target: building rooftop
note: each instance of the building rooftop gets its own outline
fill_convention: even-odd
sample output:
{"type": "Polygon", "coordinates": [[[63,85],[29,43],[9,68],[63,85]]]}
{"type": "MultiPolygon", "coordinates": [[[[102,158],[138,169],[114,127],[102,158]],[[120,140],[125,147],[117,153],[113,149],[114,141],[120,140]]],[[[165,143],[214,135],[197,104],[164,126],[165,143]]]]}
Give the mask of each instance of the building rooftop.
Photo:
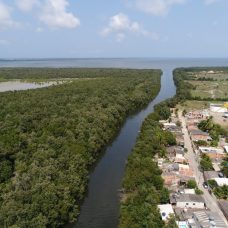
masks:
{"type": "Polygon", "coordinates": [[[204,132],[200,130],[192,130],[190,131],[191,135],[201,135],[208,136],[210,135],[206,132],[204,132]]]}
{"type": "Polygon", "coordinates": [[[207,181],[218,177],[218,172],[214,171],[204,171],[204,174],[203,172],[205,179],[205,181],[207,181]]]}
{"type": "Polygon", "coordinates": [[[217,182],[218,186],[221,186],[228,185],[228,178],[212,178],[217,182]]]}
{"type": "Polygon", "coordinates": [[[224,154],[224,152],[223,148],[215,147],[199,147],[199,150],[203,153],[215,153],[224,154]]]}
{"type": "Polygon", "coordinates": [[[172,196],[172,202],[194,202],[205,203],[205,202],[202,196],[193,194],[180,194],[180,195],[176,197],[172,196]]]}
{"type": "Polygon", "coordinates": [[[218,200],[218,202],[219,206],[227,219],[228,221],[228,201],[226,200],[218,200]]]}
{"type": "Polygon", "coordinates": [[[162,205],[158,205],[158,209],[159,208],[162,219],[163,220],[167,220],[169,218],[170,214],[174,214],[174,211],[171,204],[166,204],[162,205]]]}
{"type": "Polygon", "coordinates": [[[197,211],[199,212],[194,212],[193,215],[194,220],[197,226],[198,227],[209,228],[213,227],[222,228],[227,228],[226,224],[224,223],[222,219],[217,213],[209,211],[197,211]]]}

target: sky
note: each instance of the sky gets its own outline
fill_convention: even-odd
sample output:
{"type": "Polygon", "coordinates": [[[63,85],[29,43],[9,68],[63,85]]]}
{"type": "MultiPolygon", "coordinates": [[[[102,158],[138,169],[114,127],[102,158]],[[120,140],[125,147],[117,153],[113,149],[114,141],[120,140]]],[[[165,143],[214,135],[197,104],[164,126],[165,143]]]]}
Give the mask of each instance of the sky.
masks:
{"type": "Polygon", "coordinates": [[[175,58],[228,57],[228,0],[0,0],[0,58],[93,58],[144,57],[175,58]]]}

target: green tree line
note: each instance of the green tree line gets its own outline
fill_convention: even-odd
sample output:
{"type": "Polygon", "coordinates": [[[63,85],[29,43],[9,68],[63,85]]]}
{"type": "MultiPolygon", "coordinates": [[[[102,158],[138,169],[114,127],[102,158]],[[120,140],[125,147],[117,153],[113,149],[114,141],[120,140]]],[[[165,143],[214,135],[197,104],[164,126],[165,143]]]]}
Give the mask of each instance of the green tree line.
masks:
{"type": "MultiPolygon", "coordinates": [[[[158,207],[158,204],[168,203],[169,199],[169,191],[164,186],[164,182],[161,176],[162,172],[154,161],[154,157],[158,154],[161,158],[166,155],[166,146],[176,144],[176,140],[173,134],[163,130],[159,120],[167,120],[171,115],[170,108],[174,108],[179,102],[182,102],[190,97],[190,93],[189,86],[191,89],[191,84],[187,83],[182,79],[186,76],[177,68],[173,73],[174,80],[177,90],[176,95],[172,98],[164,101],[155,106],[154,112],[147,117],[143,123],[142,127],[135,146],[128,160],[123,181],[123,187],[124,195],[121,204],[119,226],[121,228],[125,228],[132,227],[136,228],[147,227],[163,228],[170,227],[176,227],[176,223],[173,221],[171,226],[169,221],[166,225],[162,220],[158,207]]],[[[173,217],[171,221],[175,220],[173,217]]]]}

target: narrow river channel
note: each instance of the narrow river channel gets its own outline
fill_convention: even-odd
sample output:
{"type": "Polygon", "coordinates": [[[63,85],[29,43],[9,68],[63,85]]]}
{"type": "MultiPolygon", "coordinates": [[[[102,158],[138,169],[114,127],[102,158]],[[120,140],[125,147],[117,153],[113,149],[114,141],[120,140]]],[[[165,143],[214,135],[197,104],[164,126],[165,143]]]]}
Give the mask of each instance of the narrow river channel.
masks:
{"type": "Polygon", "coordinates": [[[118,189],[121,189],[121,186],[127,159],[134,146],[143,121],[153,110],[154,106],[162,101],[175,95],[176,90],[174,85],[172,71],[178,67],[201,66],[228,66],[228,59],[58,59],[52,59],[50,60],[34,60],[6,61],[0,62],[0,67],[84,67],[106,67],[129,68],[162,69],[163,73],[160,92],[154,101],[153,101],[143,110],[129,117],[126,121],[118,135],[112,143],[106,150],[103,157],[100,160],[91,174],[88,189],[88,193],[82,205],[80,215],[77,223],[65,226],[68,228],[116,228],[118,224],[120,202],[118,189]]]}

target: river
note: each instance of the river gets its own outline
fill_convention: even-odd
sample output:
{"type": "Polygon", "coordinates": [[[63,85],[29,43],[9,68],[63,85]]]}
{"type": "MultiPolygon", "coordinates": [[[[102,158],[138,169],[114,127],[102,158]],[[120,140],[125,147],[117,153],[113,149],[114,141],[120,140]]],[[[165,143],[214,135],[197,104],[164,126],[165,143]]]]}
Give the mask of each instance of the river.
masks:
{"type": "Polygon", "coordinates": [[[116,228],[118,224],[120,202],[118,189],[121,189],[121,185],[124,174],[124,171],[127,159],[133,148],[139,131],[142,124],[147,115],[153,112],[154,105],[162,101],[175,95],[176,90],[173,81],[172,70],[177,67],[202,66],[228,66],[228,59],[138,59],[135,58],[131,59],[63,59],[41,60],[0,61],[0,66],[11,67],[107,67],[149,69],[162,69],[163,73],[160,92],[154,101],[153,101],[144,109],[128,118],[116,138],[106,150],[103,157],[98,162],[91,174],[88,189],[88,193],[82,205],[80,215],[77,223],[66,226],[68,228],[116,228]]]}

